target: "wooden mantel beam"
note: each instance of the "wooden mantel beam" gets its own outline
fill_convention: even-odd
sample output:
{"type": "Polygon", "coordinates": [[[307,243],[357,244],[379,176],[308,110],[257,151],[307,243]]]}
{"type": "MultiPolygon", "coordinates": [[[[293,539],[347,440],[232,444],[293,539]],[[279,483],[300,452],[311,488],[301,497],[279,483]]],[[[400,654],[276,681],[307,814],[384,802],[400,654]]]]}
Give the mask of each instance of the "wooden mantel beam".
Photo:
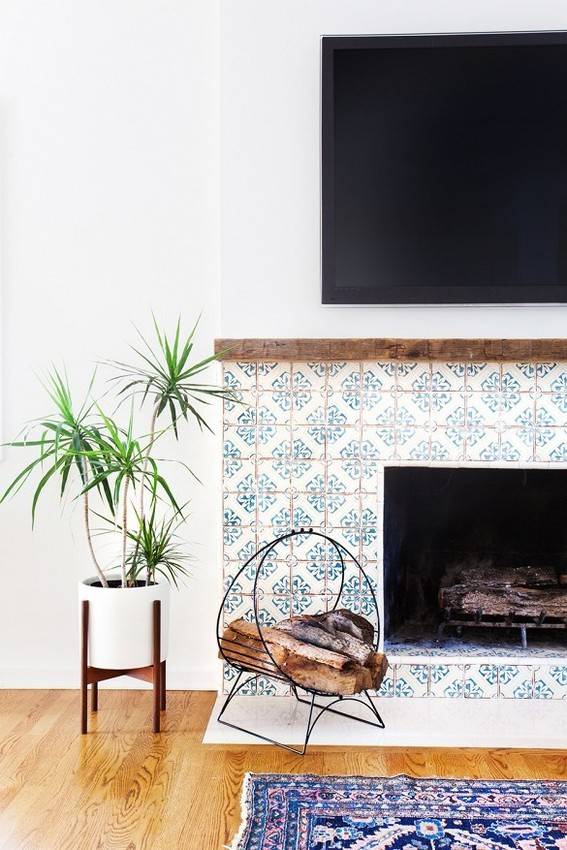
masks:
{"type": "Polygon", "coordinates": [[[215,339],[215,352],[220,355],[220,359],[230,361],[270,360],[289,361],[428,360],[455,362],[473,362],[492,361],[513,362],[542,361],[567,361],[567,339],[436,339],[350,338],[230,339],[215,339]]]}

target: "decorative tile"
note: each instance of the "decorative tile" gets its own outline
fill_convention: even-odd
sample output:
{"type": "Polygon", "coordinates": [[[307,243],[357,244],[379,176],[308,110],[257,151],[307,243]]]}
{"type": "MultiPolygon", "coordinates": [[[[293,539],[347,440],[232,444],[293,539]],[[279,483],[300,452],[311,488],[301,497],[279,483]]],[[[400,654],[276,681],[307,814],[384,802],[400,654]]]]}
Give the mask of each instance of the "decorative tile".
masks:
{"type": "Polygon", "coordinates": [[[275,528],[287,528],[289,524],[293,525],[293,521],[291,509],[291,501],[289,495],[285,493],[268,490],[267,491],[259,490],[254,496],[256,511],[256,515],[258,523],[263,526],[272,526],[275,528]]]}
{"type": "Polygon", "coordinates": [[[530,463],[534,458],[534,446],[533,442],[525,440],[519,429],[508,429],[500,432],[500,456],[498,460],[513,463],[530,463]]]}
{"type": "Polygon", "coordinates": [[[419,462],[428,462],[431,454],[431,444],[428,435],[420,429],[403,429],[396,432],[396,443],[394,456],[396,460],[403,460],[419,462]]]}
{"type": "Polygon", "coordinates": [[[396,395],[401,395],[389,391],[378,395],[371,395],[363,396],[362,415],[362,421],[364,425],[372,425],[390,427],[394,426],[396,419],[396,395]]]}
{"type": "Polygon", "coordinates": [[[433,697],[440,697],[456,699],[464,697],[464,665],[431,664],[430,667],[430,685],[429,694],[433,697]]]}
{"type": "Polygon", "coordinates": [[[296,483],[306,475],[311,474],[313,460],[308,449],[301,446],[298,448],[292,447],[293,454],[287,454],[284,448],[281,447],[282,454],[278,457],[274,457],[273,464],[276,469],[279,469],[282,475],[289,474],[292,484],[295,482],[295,486],[299,489],[303,489],[296,483]]]}
{"type": "Polygon", "coordinates": [[[398,390],[412,392],[429,392],[431,389],[431,365],[424,363],[408,363],[398,363],[396,367],[396,386],[398,390]]]}
{"type": "Polygon", "coordinates": [[[249,526],[254,522],[256,515],[256,491],[244,488],[237,492],[225,492],[223,495],[223,525],[233,527],[249,526]]]}
{"type": "Polygon", "coordinates": [[[543,392],[551,393],[555,391],[557,387],[561,385],[564,379],[565,374],[567,371],[567,363],[547,362],[549,363],[539,363],[536,367],[536,386],[543,392]]]}
{"type": "Polygon", "coordinates": [[[431,394],[431,419],[439,425],[443,425],[447,418],[456,411],[464,408],[465,400],[465,391],[449,392],[441,392],[433,391],[431,394]]]}
{"type": "Polygon", "coordinates": [[[508,363],[503,363],[501,369],[501,375],[502,391],[505,392],[527,391],[536,386],[536,365],[533,363],[520,363],[516,364],[508,363]]]}
{"type": "Polygon", "coordinates": [[[250,622],[254,622],[254,610],[252,597],[249,595],[244,595],[236,593],[231,593],[229,599],[229,603],[224,612],[224,626],[226,627],[231,622],[237,619],[244,619],[250,622]]]}
{"type": "Polygon", "coordinates": [[[505,428],[523,427],[523,424],[527,421],[533,420],[535,407],[536,402],[530,393],[522,392],[516,393],[502,393],[499,397],[498,419],[505,428]]]}
{"type": "MultiPolygon", "coordinates": [[[[402,392],[398,394],[394,420],[396,424],[404,426],[419,427],[429,424],[431,411],[431,392],[402,392]]],[[[383,424],[391,424],[385,420],[383,424]]]]}
{"type": "Polygon", "coordinates": [[[340,600],[340,606],[349,608],[353,612],[369,618],[373,616],[375,610],[373,601],[371,596],[361,594],[357,589],[355,580],[352,580],[350,587],[346,582],[340,600]]]}
{"type": "Polygon", "coordinates": [[[465,665],[464,682],[464,697],[468,699],[483,699],[496,698],[498,695],[498,669],[496,665],[490,664],[482,664],[478,665],[470,664],[465,665]]]}
{"type": "Polygon", "coordinates": [[[565,462],[567,459],[567,428],[563,427],[553,427],[546,431],[545,440],[540,440],[536,439],[535,452],[535,457],[536,461],[545,462],[565,462]]]}
{"type": "Polygon", "coordinates": [[[290,485],[295,491],[304,492],[310,492],[314,482],[318,483],[322,479],[324,479],[326,464],[321,458],[312,458],[306,461],[295,456],[288,465],[290,485]]]}
{"type": "Polygon", "coordinates": [[[521,441],[530,446],[533,446],[535,451],[539,454],[547,455],[546,446],[554,439],[554,430],[556,426],[556,419],[544,408],[540,408],[535,410],[526,410],[525,413],[517,417],[516,422],[516,426],[513,430],[517,433],[521,441]]]}
{"type": "Polygon", "coordinates": [[[313,370],[307,363],[295,362],[291,364],[291,386],[293,392],[303,393],[310,392],[321,387],[324,382],[313,370]]]}
{"type": "Polygon", "coordinates": [[[567,412],[567,376],[565,376],[565,382],[558,383],[556,391],[550,394],[546,394],[539,397],[541,404],[545,404],[553,411],[559,414],[562,420],[567,412]]]}
{"type": "Polygon", "coordinates": [[[332,584],[334,580],[333,577],[335,573],[334,568],[332,563],[313,561],[297,561],[296,565],[292,568],[294,573],[302,576],[309,588],[309,593],[323,597],[327,592],[328,584],[332,584]]]}
{"type": "Polygon", "coordinates": [[[431,431],[431,460],[444,461],[459,461],[464,460],[465,454],[465,429],[459,425],[457,419],[457,424],[451,423],[446,425],[442,428],[437,428],[431,431]]]}
{"type": "Polygon", "coordinates": [[[463,460],[465,455],[465,434],[464,429],[450,425],[445,427],[432,430],[431,435],[430,459],[437,461],[458,462],[463,460]]]}
{"type": "MultiPolygon", "coordinates": [[[[226,484],[230,478],[235,477],[242,473],[243,467],[243,456],[242,447],[239,447],[228,435],[223,443],[223,477],[226,484]]],[[[246,447],[244,456],[247,460],[251,453],[248,446],[246,447]]],[[[247,474],[245,469],[244,474],[247,474]]]]}
{"type": "Polygon", "coordinates": [[[326,430],[326,442],[325,446],[326,456],[328,460],[336,460],[348,458],[356,454],[360,454],[360,436],[361,432],[359,427],[349,426],[342,426],[338,428],[329,426],[326,430]]]}
{"type": "Polygon", "coordinates": [[[231,401],[227,400],[223,400],[223,422],[228,425],[237,423],[241,417],[243,413],[249,410],[254,410],[256,406],[256,395],[249,391],[239,392],[235,393],[235,400],[231,401]]]}
{"type": "Polygon", "coordinates": [[[469,461],[494,461],[500,459],[500,434],[494,429],[487,428],[480,431],[475,431],[466,434],[465,458],[469,461]]]}
{"type": "Polygon", "coordinates": [[[297,392],[293,391],[291,395],[292,407],[292,414],[294,426],[301,425],[305,425],[312,428],[325,424],[327,416],[326,405],[327,401],[325,396],[322,392],[313,390],[306,393],[297,392]]]}
{"type": "Polygon", "coordinates": [[[234,391],[241,390],[249,390],[256,386],[256,381],[257,367],[255,362],[231,362],[223,369],[223,386],[227,389],[234,391]]]}
{"type": "Polygon", "coordinates": [[[502,394],[498,392],[491,393],[477,392],[470,392],[467,399],[469,406],[477,411],[484,427],[494,427],[500,421],[502,413],[502,394]]]}
{"type": "Polygon", "coordinates": [[[362,441],[353,432],[349,440],[341,443],[336,449],[337,454],[331,458],[331,466],[336,467],[335,461],[340,459],[343,471],[353,480],[367,480],[372,479],[376,476],[380,454],[383,450],[383,446],[378,436],[369,429],[368,433],[364,432],[362,441]]]}
{"type": "MultiPolygon", "coordinates": [[[[370,478],[370,471],[375,475],[378,469],[378,461],[386,461],[394,458],[397,432],[404,429],[384,425],[376,426],[363,426],[360,454],[365,458],[374,461],[371,469],[364,470],[363,478],[370,478]]],[[[357,450],[349,452],[349,457],[353,457],[357,450]]],[[[343,459],[347,459],[343,454],[343,459]]]]}
{"type": "Polygon", "coordinates": [[[324,411],[324,402],[323,395],[319,392],[315,392],[306,384],[303,389],[294,389],[291,394],[292,415],[295,422],[305,421],[309,421],[308,416],[316,420],[322,416],[324,411]]]}
{"type": "Polygon", "coordinates": [[[293,495],[292,500],[292,526],[295,528],[308,527],[319,528],[326,525],[326,503],[325,498],[314,498],[312,494],[298,492],[293,495]]]}
{"type": "Polygon", "coordinates": [[[339,428],[339,429],[358,425],[359,418],[358,413],[354,416],[350,416],[351,410],[350,408],[346,411],[332,399],[327,402],[325,410],[325,424],[331,428],[339,428]]]}
{"type": "Polygon", "coordinates": [[[559,427],[565,423],[567,408],[567,392],[563,396],[563,392],[551,395],[544,394],[538,397],[535,401],[536,421],[541,424],[549,425],[551,427],[559,427]]]}
{"type": "Polygon", "coordinates": [[[285,491],[290,487],[291,477],[290,464],[282,463],[281,458],[258,458],[256,466],[256,475],[268,478],[275,483],[277,491],[285,491]]]}
{"type": "Polygon", "coordinates": [[[500,392],[502,387],[501,378],[501,368],[499,363],[468,363],[466,366],[466,375],[465,377],[467,389],[474,391],[487,393],[496,392],[500,392]]]}
{"type": "Polygon", "coordinates": [[[327,410],[332,412],[332,418],[336,421],[328,424],[359,426],[361,420],[362,400],[362,396],[359,392],[347,391],[349,392],[327,390],[327,410]]]}
{"type": "Polygon", "coordinates": [[[291,692],[290,686],[282,682],[273,680],[266,677],[260,676],[256,681],[256,691],[258,696],[272,696],[276,697],[289,696],[291,692]]]}
{"type": "Polygon", "coordinates": [[[424,697],[428,696],[429,686],[429,678],[430,672],[429,665],[423,664],[413,664],[409,665],[401,664],[396,664],[394,667],[394,695],[397,697],[424,697]]]}
{"type": "Polygon", "coordinates": [[[362,364],[349,361],[347,362],[332,362],[328,364],[327,381],[327,388],[340,392],[347,391],[359,391],[362,371],[362,364]]]}
{"type": "Polygon", "coordinates": [[[532,699],[534,694],[534,672],[533,667],[524,665],[499,665],[498,670],[498,694],[500,698],[527,699],[532,699]]]}
{"type": "Polygon", "coordinates": [[[258,362],[257,367],[257,385],[259,390],[270,390],[281,391],[284,387],[291,391],[291,375],[292,363],[283,362],[258,362]]]}
{"type": "Polygon", "coordinates": [[[567,699],[567,665],[542,665],[535,668],[534,683],[534,699],[567,699]]]}
{"type": "Polygon", "coordinates": [[[277,425],[263,431],[261,439],[258,439],[257,448],[257,454],[259,458],[287,458],[293,456],[292,445],[292,431],[288,426],[284,426],[277,425]]]}
{"type": "Polygon", "coordinates": [[[396,386],[396,364],[392,361],[384,362],[365,362],[362,364],[363,374],[363,385],[367,392],[376,392],[385,393],[396,386]]]}
{"type": "Polygon", "coordinates": [[[262,408],[264,420],[270,420],[275,423],[280,427],[286,426],[291,422],[292,396],[291,392],[280,393],[276,393],[269,391],[260,391],[257,397],[257,404],[259,408],[262,408]]]}
{"type": "MultiPolygon", "coordinates": [[[[361,592],[365,595],[370,595],[373,591],[377,597],[382,593],[381,578],[381,564],[375,561],[369,561],[363,558],[365,562],[362,566],[365,574],[360,577],[361,592]]],[[[367,550],[369,547],[365,547],[367,550]]]]}
{"type": "Polygon", "coordinates": [[[466,371],[465,363],[448,363],[432,362],[431,385],[432,392],[437,393],[442,393],[461,392],[465,389],[466,371]]]}

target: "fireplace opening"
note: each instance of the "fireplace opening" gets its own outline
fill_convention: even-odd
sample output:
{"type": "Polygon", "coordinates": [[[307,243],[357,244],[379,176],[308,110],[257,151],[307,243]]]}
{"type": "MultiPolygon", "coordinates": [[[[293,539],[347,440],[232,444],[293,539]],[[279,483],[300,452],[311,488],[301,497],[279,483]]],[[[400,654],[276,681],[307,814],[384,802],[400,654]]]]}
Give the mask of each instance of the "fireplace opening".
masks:
{"type": "Polygon", "coordinates": [[[440,652],[479,651],[505,654],[522,652],[565,655],[567,648],[567,470],[534,469],[393,467],[385,468],[384,500],[384,627],[386,647],[415,652],[427,649],[440,652]]]}

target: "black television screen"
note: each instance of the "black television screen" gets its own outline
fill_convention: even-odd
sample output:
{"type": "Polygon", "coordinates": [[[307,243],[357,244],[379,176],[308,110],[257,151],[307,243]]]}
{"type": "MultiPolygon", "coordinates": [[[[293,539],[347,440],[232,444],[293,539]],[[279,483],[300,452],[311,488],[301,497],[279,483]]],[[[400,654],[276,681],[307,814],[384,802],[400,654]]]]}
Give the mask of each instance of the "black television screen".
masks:
{"type": "Polygon", "coordinates": [[[567,32],[463,35],[324,37],[322,41],[322,303],[410,304],[447,303],[526,303],[567,302],[567,32]]]}

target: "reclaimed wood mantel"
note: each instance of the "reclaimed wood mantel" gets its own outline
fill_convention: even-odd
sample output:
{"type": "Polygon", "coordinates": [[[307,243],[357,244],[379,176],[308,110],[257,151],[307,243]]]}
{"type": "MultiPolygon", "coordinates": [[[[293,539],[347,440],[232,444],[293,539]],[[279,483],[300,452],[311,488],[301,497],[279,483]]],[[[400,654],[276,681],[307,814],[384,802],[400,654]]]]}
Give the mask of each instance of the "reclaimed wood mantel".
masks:
{"type": "Polygon", "coordinates": [[[459,339],[343,338],[284,338],[264,339],[260,338],[238,339],[215,339],[215,351],[222,360],[237,361],[269,360],[290,361],[428,360],[469,362],[490,361],[515,362],[538,361],[567,361],[567,339],[459,339]]]}

